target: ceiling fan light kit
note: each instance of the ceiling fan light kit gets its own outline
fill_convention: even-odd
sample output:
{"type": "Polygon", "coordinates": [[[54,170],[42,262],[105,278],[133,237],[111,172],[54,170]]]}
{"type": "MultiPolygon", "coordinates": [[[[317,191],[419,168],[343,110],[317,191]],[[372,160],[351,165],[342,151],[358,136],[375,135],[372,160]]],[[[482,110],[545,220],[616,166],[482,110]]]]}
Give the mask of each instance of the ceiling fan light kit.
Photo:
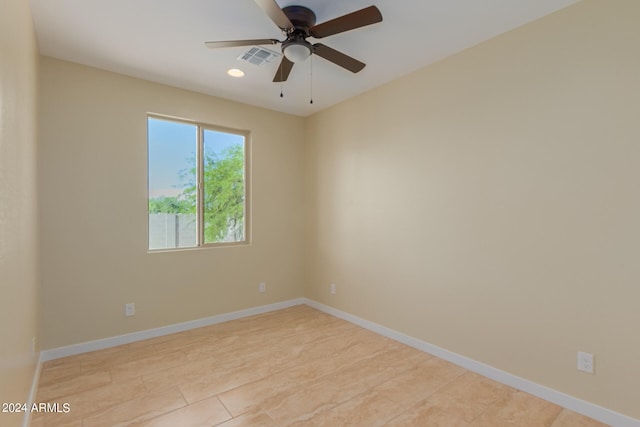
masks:
{"type": "Polygon", "coordinates": [[[371,6],[316,25],[316,14],[308,8],[303,6],[288,6],[281,9],[275,0],[253,0],[282,31],[286,38],[282,41],[274,39],[235,40],[206,42],[205,45],[210,48],[218,48],[257,45],[280,44],[284,56],[273,79],[274,83],[286,81],[295,63],[303,62],[313,54],[317,55],[353,73],[361,71],[366,64],[330,47],[320,43],[312,44],[305,39],[312,37],[318,39],[381,22],[383,18],[377,7],[371,6]]]}
{"type": "Polygon", "coordinates": [[[282,43],[282,51],[285,57],[290,61],[294,63],[304,62],[313,52],[313,48],[311,44],[303,39],[299,40],[288,40],[282,43]]]}

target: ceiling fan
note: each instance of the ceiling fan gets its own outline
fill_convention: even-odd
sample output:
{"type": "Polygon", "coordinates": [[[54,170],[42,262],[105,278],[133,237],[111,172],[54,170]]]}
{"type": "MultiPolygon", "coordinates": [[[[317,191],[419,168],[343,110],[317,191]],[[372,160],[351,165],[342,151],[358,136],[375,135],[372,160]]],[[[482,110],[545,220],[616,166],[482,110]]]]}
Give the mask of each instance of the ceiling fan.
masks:
{"type": "Polygon", "coordinates": [[[282,44],[281,48],[284,55],[274,78],[273,82],[281,82],[286,81],[295,63],[304,61],[313,53],[329,61],[354,73],[361,71],[366,64],[321,43],[310,43],[306,39],[310,37],[318,39],[348,31],[376,23],[381,22],[383,18],[377,7],[371,6],[316,25],[316,14],[308,8],[303,6],[288,6],[281,9],[275,0],[254,0],[257,4],[282,31],[286,37],[283,41],[275,39],[267,39],[216,41],[206,42],[205,45],[210,48],[218,48],[273,44],[282,44]]]}

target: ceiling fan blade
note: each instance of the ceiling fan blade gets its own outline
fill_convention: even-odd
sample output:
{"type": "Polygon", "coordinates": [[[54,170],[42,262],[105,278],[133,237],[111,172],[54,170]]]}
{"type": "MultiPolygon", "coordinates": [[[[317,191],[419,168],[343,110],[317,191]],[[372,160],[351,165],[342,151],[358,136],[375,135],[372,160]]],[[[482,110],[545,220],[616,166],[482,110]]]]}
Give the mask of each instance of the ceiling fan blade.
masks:
{"type": "Polygon", "coordinates": [[[287,16],[278,5],[275,0],[254,0],[255,2],[269,17],[280,29],[285,30],[289,30],[295,28],[291,22],[287,16]]]}
{"type": "Polygon", "coordinates": [[[292,62],[284,56],[277,71],[274,77],[273,82],[283,82],[287,80],[290,73],[293,67],[294,63],[292,62]]]}
{"type": "Polygon", "coordinates": [[[380,22],[383,20],[381,13],[376,6],[371,6],[317,25],[313,27],[309,30],[310,35],[316,38],[322,38],[358,28],[380,22]]]}
{"type": "Polygon", "coordinates": [[[209,48],[222,48],[244,46],[264,45],[269,44],[276,44],[280,41],[276,39],[255,39],[253,40],[242,40],[220,41],[215,41],[205,42],[205,45],[209,48]]]}
{"type": "Polygon", "coordinates": [[[313,45],[314,50],[313,53],[321,57],[354,73],[361,71],[365,66],[367,65],[345,54],[323,44],[318,43],[313,45]]]}

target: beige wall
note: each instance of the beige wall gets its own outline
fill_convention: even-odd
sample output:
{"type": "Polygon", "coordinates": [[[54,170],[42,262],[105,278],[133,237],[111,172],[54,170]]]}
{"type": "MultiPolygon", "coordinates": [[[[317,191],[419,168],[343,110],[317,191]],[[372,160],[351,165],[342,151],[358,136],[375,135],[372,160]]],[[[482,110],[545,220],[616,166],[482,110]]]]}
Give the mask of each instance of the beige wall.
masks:
{"type": "MultiPolygon", "coordinates": [[[[35,367],[35,360],[31,352],[32,337],[37,337],[37,292],[38,286],[37,261],[36,149],[36,115],[37,52],[32,22],[27,2],[19,1],[2,2],[0,16],[0,402],[26,402],[35,367]]],[[[0,424],[4,426],[19,425],[23,414],[0,413],[0,424]]]]}
{"type": "Polygon", "coordinates": [[[43,348],[48,349],[172,324],[300,297],[303,291],[303,226],[302,139],[304,128],[303,119],[222,100],[49,58],[41,58],[40,127],[41,229],[42,319],[43,348]],[[252,157],[252,245],[246,246],[147,254],[147,172],[146,121],[148,112],[192,119],[206,123],[251,131],[252,157]],[[124,318],[124,305],[135,301],[137,312],[134,317],[124,318]],[[257,289],[260,281],[267,282],[267,292],[261,295],[257,289]]]}
{"type": "Polygon", "coordinates": [[[640,124],[640,2],[633,0],[587,0],[314,116],[308,121],[308,264],[306,296],[546,386],[639,419],[640,349],[640,261],[640,124]],[[579,350],[596,354],[596,375],[576,371],[576,355],[579,350]],[[337,284],[337,295],[329,294],[329,283],[337,284]]]}

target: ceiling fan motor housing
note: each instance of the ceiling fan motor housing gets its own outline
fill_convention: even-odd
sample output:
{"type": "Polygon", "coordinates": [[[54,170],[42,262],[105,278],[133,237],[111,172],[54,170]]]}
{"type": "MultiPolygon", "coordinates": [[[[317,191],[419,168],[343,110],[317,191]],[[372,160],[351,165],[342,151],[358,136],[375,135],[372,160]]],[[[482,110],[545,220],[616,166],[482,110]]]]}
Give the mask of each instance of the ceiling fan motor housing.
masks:
{"type": "Polygon", "coordinates": [[[308,8],[303,6],[294,6],[285,6],[282,10],[289,19],[294,27],[293,33],[300,32],[305,37],[309,37],[309,29],[315,25],[316,21],[316,16],[314,12],[308,8]]]}

